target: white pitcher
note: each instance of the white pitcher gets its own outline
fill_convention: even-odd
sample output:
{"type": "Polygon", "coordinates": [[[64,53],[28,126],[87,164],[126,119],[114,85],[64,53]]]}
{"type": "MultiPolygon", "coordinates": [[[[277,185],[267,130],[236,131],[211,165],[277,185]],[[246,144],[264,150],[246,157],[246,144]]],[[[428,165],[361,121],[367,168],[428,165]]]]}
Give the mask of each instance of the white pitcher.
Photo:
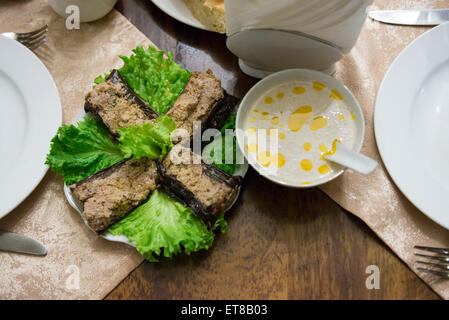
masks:
{"type": "Polygon", "coordinates": [[[227,32],[227,46],[234,54],[238,56],[241,69],[248,74],[260,78],[277,71],[292,68],[304,68],[317,70],[332,74],[335,69],[335,63],[348,53],[355,44],[367,15],[367,9],[372,4],[373,0],[244,0],[225,0],[227,32]]]}

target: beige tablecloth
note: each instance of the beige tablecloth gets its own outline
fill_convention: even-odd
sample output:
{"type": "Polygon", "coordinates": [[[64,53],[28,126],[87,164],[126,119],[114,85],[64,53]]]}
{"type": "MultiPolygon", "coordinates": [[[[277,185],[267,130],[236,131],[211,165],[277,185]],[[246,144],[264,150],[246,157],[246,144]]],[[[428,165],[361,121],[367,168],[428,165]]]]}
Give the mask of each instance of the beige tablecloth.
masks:
{"type": "MultiPolygon", "coordinates": [[[[64,198],[61,179],[49,172],[32,195],[10,214],[0,221],[0,228],[22,233],[44,242],[50,252],[45,258],[5,253],[0,253],[0,298],[7,299],[25,298],[40,299],[95,299],[102,298],[109,292],[144,259],[133,248],[122,245],[116,245],[97,237],[85,227],[79,216],[69,206],[64,198]]],[[[49,23],[48,43],[36,52],[45,64],[54,78],[60,94],[64,113],[64,123],[70,123],[83,104],[83,97],[92,85],[92,79],[106,70],[121,64],[118,55],[127,54],[138,44],[148,45],[150,41],[115,10],[98,22],[82,25],[81,29],[70,31],[65,28],[65,20],[56,15],[43,0],[28,1],[2,0],[0,4],[0,32],[14,30],[30,30],[45,23],[49,23]]],[[[440,227],[427,218],[408,202],[392,183],[382,165],[369,177],[362,176],[349,170],[340,178],[322,188],[331,198],[366,222],[393,251],[413,269],[412,245],[419,244],[449,247],[449,231],[440,227]]],[[[390,26],[368,20],[354,49],[338,65],[336,77],[349,87],[360,101],[366,118],[367,133],[363,149],[364,153],[380,161],[373,133],[373,113],[376,94],[383,76],[394,59],[405,46],[427,29],[410,27],[390,26]]],[[[384,8],[424,8],[449,7],[449,0],[440,1],[398,0],[394,1],[378,0],[375,5],[384,8]]],[[[449,298],[449,283],[423,274],[418,274],[443,298],[449,298]]]]}

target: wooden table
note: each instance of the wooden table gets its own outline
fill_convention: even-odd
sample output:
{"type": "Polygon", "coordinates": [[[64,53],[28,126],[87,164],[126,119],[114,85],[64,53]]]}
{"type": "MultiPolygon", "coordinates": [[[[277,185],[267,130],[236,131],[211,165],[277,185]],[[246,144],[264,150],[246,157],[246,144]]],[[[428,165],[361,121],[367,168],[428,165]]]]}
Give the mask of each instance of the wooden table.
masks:
{"type": "MultiPolygon", "coordinates": [[[[144,262],[108,295],[106,299],[438,299],[437,295],[403,264],[363,222],[341,208],[318,189],[298,190],[280,187],[259,176],[254,170],[250,169],[244,183],[242,194],[234,208],[228,213],[229,229],[227,234],[218,236],[213,249],[190,256],[180,256],[169,262],[155,263],[144,262]],[[365,285],[367,275],[365,271],[368,265],[377,265],[380,269],[380,290],[368,290],[365,285]]],[[[161,11],[148,0],[119,0],[116,8],[161,49],[174,51],[176,60],[190,70],[205,71],[208,67],[221,79],[224,88],[240,98],[257,80],[245,75],[239,70],[236,57],[229,52],[225,45],[225,36],[192,28],[173,19],[161,11]]]]}

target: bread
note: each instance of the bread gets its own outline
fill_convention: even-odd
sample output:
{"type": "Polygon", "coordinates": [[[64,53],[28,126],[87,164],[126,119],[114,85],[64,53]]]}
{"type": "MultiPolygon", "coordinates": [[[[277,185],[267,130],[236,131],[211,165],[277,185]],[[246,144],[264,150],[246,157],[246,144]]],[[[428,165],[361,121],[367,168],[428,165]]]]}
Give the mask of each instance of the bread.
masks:
{"type": "Polygon", "coordinates": [[[221,33],[226,33],[225,12],[224,0],[183,0],[192,13],[195,18],[197,19],[209,29],[221,33]]]}

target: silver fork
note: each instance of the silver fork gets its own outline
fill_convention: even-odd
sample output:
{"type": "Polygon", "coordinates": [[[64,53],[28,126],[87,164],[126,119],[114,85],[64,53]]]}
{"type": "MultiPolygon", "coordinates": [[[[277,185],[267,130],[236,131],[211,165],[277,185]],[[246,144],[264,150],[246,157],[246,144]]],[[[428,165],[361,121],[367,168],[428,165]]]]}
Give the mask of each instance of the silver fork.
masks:
{"type": "Polygon", "coordinates": [[[46,36],[48,29],[48,25],[44,25],[44,26],[36,30],[26,33],[19,33],[9,32],[1,33],[0,35],[10,38],[19,42],[27,47],[31,50],[33,50],[44,44],[46,40],[46,36]]]}
{"type": "Polygon", "coordinates": [[[414,246],[414,249],[435,253],[432,255],[428,255],[420,253],[414,253],[414,255],[420,257],[428,259],[429,261],[417,260],[416,263],[421,264],[428,267],[427,268],[417,267],[417,270],[435,275],[444,278],[449,279],[449,248],[440,248],[420,246],[414,246]]]}

